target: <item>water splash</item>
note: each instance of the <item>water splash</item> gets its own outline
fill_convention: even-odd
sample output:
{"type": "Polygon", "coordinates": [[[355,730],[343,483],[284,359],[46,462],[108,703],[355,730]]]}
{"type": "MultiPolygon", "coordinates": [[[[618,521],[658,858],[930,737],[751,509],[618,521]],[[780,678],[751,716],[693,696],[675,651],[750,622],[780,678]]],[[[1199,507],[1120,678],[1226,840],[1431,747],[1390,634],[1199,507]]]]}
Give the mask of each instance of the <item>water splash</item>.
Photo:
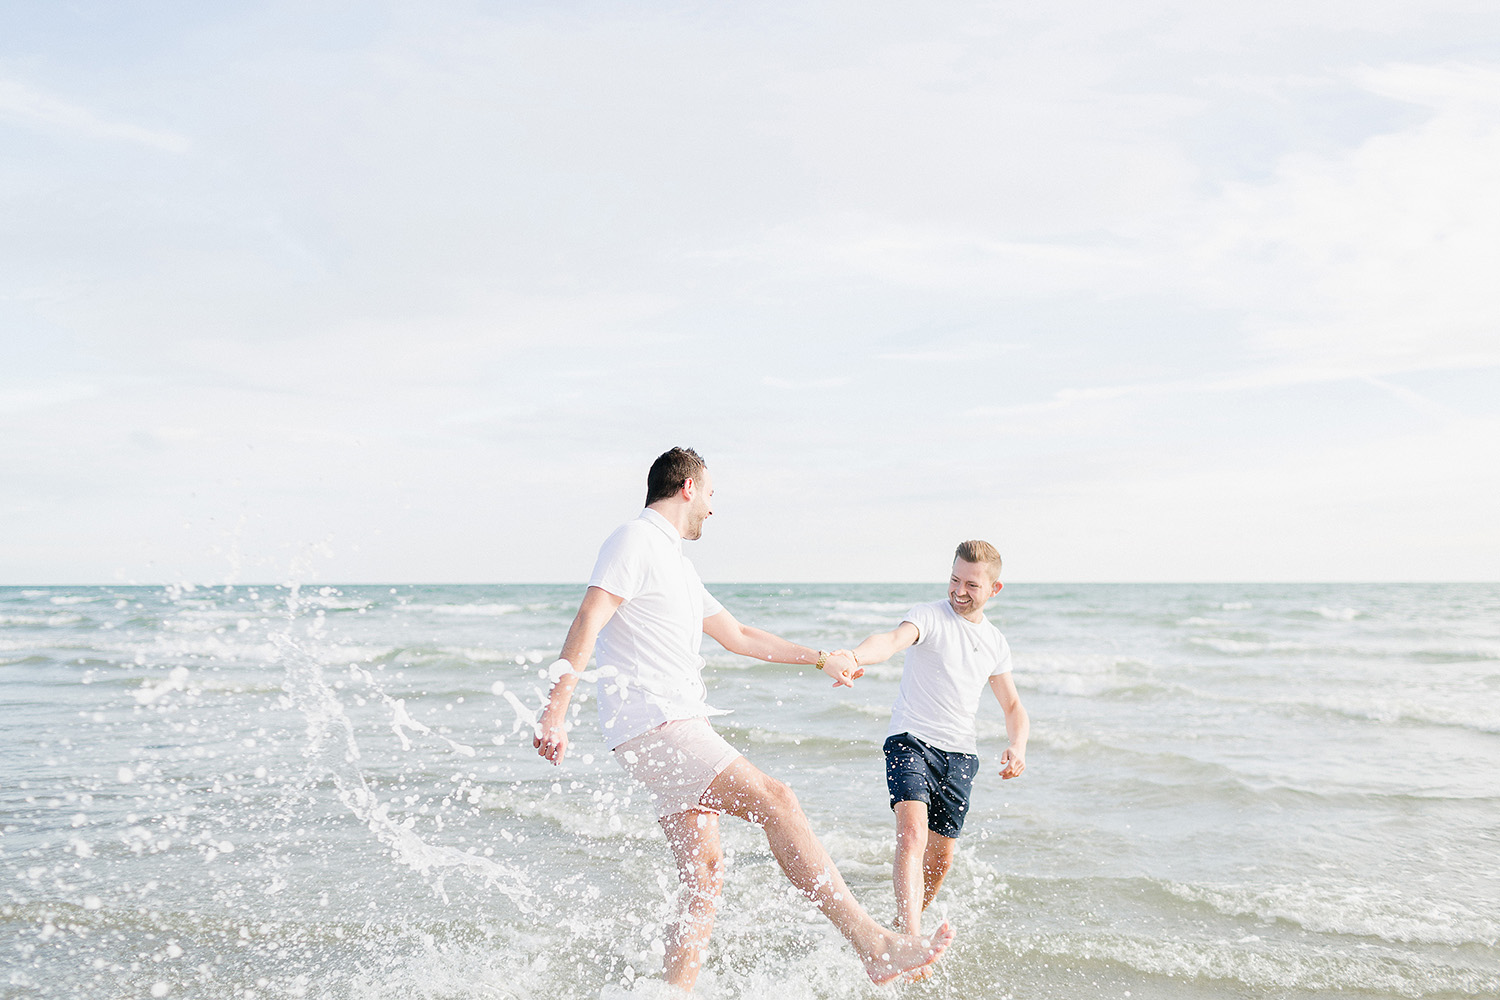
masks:
{"type": "MultiPolygon", "coordinates": [[[[427,842],[413,831],[414,819],[399,822],[391,816],[392,802],[380,800],[359,767],[360,753],[354,728],[335,690],[325,681],[322,664],[299,643],[289,627],[270,636],[280,652],[285,672],[284,689],[292,704],[306,719],[307,746],[304,754],[313,770],[331,777],[342,805],[361,820],[397,861],[431,878],[434,890],[448,903],[444,882],[445,873],[457,872],[480,880],[485,887],[500,891],[524,911],[534,893],[521,872],[477,854],[427,842]]],[[[351,664],[351,674],[370,688],[391,713],[390,727],[406,752],[413,748],[405,729],[429,735],[432,729],[410,717],[403,700],[390,697],[367,671],[351,664]]],[[[289,625],[296,623],[300,611],[299,588],[293,587],[287,599],[289,625]]],[[[449,749],[466,757],[475,756],[474,748],[440,736],[449,749]]]]}

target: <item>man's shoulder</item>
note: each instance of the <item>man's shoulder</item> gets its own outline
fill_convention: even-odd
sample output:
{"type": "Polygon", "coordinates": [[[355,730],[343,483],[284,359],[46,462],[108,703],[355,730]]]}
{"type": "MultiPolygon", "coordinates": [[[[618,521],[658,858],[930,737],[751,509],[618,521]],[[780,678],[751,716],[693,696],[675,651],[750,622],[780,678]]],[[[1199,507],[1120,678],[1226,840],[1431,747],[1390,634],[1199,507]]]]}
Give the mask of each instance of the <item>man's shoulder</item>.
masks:
{"type": "Polygon", "coordinates": [[[622,523],[612,531],[605,541],[606,547],[612,543],[641,544],[649,542],[654,534],[659,537],[660,533],[642,518],[638,517],[622,523]]]}
{"type": "Polygon", "coordinates": [[[599,547],[598,565],[639,564],[652,561],[657,551],[651,535],[661,535],[639,518],[624,523],[615,528],[599,547]]]}
{"type": "Polygon", "coordinates": [[[913,620],[914,616],[930,620],[934,615],[941,615],[943,608],[947,606],[946,600],[938,600],[938,601],[918,603],[912,607],[905,617],[905,620],[913,620]]]}

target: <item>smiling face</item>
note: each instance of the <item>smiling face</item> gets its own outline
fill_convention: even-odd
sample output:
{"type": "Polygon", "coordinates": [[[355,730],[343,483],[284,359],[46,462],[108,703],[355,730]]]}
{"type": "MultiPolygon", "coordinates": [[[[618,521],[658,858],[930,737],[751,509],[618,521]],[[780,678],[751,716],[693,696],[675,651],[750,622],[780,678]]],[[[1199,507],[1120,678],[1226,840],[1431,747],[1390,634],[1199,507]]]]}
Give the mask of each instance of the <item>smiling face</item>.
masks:
{"type": "Polygon", "coordinates": [[[992,578],[989,564],[969,562],[956,557],[949,582],[948,597],[950,605],[957,614],[975,623],[982,619],[982,610],[987,601],[1002,589],[1002,583],[992,578]]]}
{"type": "Polygon", "coordinates": [[[712,513],[712,497],[713,493],[712,480],[708,471],[705,467],[696,479],[690,479],[687,485],[691,494],[687,510],[687,521],[684,526],[683,537],[687,540],[697,540],[701,538],[704,522],[712,513]]]}

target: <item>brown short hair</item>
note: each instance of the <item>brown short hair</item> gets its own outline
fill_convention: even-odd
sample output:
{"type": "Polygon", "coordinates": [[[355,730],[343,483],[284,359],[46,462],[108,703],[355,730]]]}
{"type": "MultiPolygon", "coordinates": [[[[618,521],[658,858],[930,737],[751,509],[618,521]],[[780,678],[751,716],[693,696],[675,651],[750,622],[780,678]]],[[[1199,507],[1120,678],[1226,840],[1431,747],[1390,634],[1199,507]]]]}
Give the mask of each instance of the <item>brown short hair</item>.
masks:
{"type": "Polygon", "coordinates": [[[654,461],[648,473],[648,487],[646,506],[675,494],[688,479],[698,479],[707,467],[706,462],[691,448],[674,447],[665,452],[654,461]]]}
{"type": "Polygon", "coordinates": [[[955,558],[970,563],[987,564],[992,580],[999,580],[1002,564],[1001,555],[995,547],[986,541],[980,540],[968,540],[959,544],[955,552],[955,558]]]}

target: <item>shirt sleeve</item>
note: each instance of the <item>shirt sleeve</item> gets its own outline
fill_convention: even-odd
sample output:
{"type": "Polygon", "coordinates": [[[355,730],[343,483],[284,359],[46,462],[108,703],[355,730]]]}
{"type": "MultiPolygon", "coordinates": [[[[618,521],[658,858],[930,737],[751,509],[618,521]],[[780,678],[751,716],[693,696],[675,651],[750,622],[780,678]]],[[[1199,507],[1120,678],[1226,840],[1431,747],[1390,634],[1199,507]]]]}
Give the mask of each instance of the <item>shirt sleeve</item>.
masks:
{"type": "Polygon", "coordinates": [[[915,644],[920,644],[926,641],[933,628],[934,622],[931,605],[921,604],[914,607],[903,617],[903,621],[911,622],[918,629],[919,635],[915,644]]]}
{"type": "Polygon", "coordinates": [[[589,581],[589,587],[597,587],[625,600],[631,600],[640,594],[645,584],[647,559],[645,540],[639,531],[633,530],[633,523],[627,523],[610,535],[601,548],[589,581]]]}
{"type": "Polygon", "coordinates": [[[699,587],[702,592],[703,610],[703,616],[705,619],[714,615],[723,610],[723,606],[714,598],[700,582],[699,587]]]}
{"type": "Polygon", "coordinates": [[[995,665],[990,674],[991,678],[1012,671],[1012,661],[1010,648],[1005,638],[1002,634],[999,639],[999,652],[995,665]]]}

